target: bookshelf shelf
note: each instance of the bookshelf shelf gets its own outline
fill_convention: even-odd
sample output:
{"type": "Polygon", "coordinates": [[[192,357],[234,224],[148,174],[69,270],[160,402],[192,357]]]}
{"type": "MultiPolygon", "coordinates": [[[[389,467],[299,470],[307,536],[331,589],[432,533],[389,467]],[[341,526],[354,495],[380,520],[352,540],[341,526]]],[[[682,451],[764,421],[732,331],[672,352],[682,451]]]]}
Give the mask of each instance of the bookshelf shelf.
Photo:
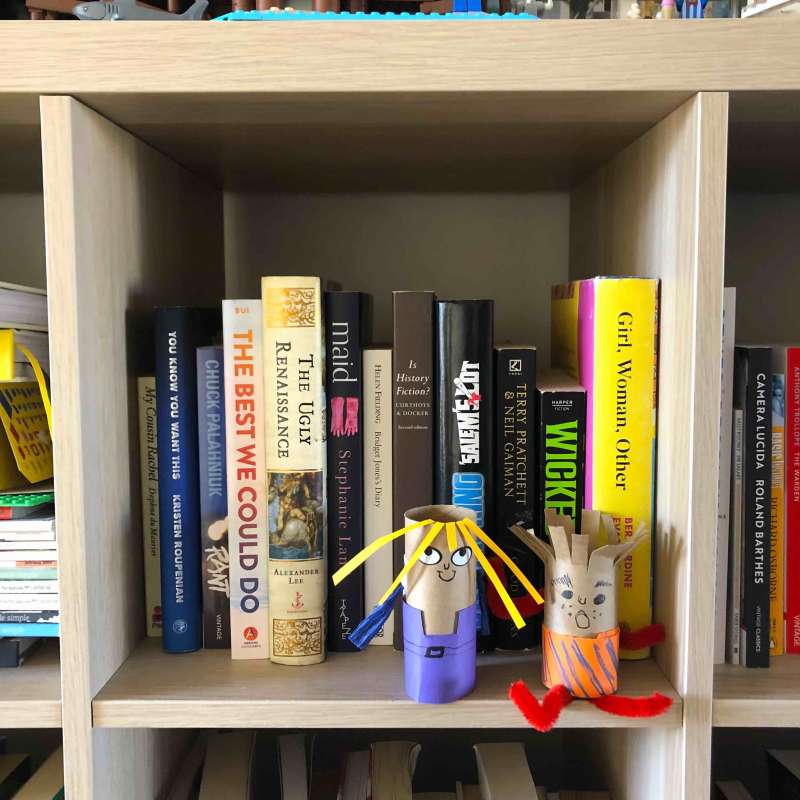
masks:
{"type": "Polygon", "coordinates": [[[59,647],[57,641],[47,641],[25,661],[22,667],[0,670],[0,729],[21,728],[61,728],[61,693],[59,647]]]}
{"type": "MultiPolygon", "coordinates": [[[[263,662],[234,662],[227,651],[204,651],[182,656],[164,654],[159,641],[145,640],[93,700],[93,723],[99,727],[210,727],[369,728],[527,728],[527,724],[505,695],[511,683],[522,676],[531,689],[540,688],[541,663],[530,654],[495,654],[479,657],[477,689],[468,697],[454,705],[419,705],[407,699],[403,693],[402,656],[390,647],[371,647],[359,654],[331,654],[324,664],[306,667],[286,667],[263,662]]],[[[565,710],[558,725],[570,728],[636,727],[675,727],[681,725],[682,701],[653,660],[622,664],[619,691],[636,696],[658,691],[673,699],[673,706],[665,715],[649,720],[626,720],[601,713],[588,703],[576,701],[565,710]]]]}
{"type": "Polygon", "coordinates": [[[792,656],[782,656],[771,659],[769,669],[747,669],[739,666],[717,665],[715,669],[713,712],[713,725],[719,727],[800,728],[800,658],[792,656]]]}

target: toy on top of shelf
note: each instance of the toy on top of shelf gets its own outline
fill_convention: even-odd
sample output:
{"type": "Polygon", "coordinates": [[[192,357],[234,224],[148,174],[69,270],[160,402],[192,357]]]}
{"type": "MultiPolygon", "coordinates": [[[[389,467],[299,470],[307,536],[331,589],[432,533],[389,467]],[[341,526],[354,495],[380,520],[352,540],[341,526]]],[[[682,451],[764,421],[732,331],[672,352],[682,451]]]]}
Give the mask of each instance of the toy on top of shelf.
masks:
{"type": "Polygon", "coordinates": [[[711,7],[708,0],[676,0],[676,6],[678,14],[685,19],[703,19],[706,15],[706,9],[711,7]]]}
{"type": "Polygon", "coordinates": [[[538,603],[544,602],[540,595],[510,558],[477,526],[475,511],[451,505],[432,505],[406,511],[404,528],[376,539],[331,576],[337,585],[382,547],[400,536],[405,536],[405,565],[373,611],[361,622],[349,638],[356,647],[363,649],[378,632],[393,610],[396,598],[402,595],[405,691],[412,700],[427,703],[445,703],[460,699],[473,689],[476,675],[476,630],[477,596],[476,561],[480,563],[517,626],[521,629],[526,624],[479,545],[479,541],[501,559],[538,603]]]}
{"type": "Polygon", "coordinates": [[[208,0],[195,0],[188,10],[181,14],[174,13],[141,3],[136,0],[114,0],[110,2],[103,2],[99,0],[89,2],[79,3],[72,8],[72,12],[78,19],[95,21],[110,20],[168,21],[201,20],[208,5],[208,0]]]}
{"type": "Polygon", "coordinates": [[[549,689],[540,705],[521,680],[512,685],[509,696],[532,726],[543,733],[551,729],[557,720],[561,710],[575,698],[586,699],[607,713],[628,717],[653,717],[664,713],[671,705],[670,699],[658,693],[646,698],[616,697],[619,642],[635,650],[663,640],[663,627],[654,624],[634,633],[620,632],[616,603],[617,565],[650,537],[642,524],[632,538],[620,543],[612,520],[595,511],[583,510],[581,520],[581,534],[576,534],[573,520],[547,509],[545,513],[552,545],[538,538],[533,532],[518,526],[511,526],[512,532],[543,561],[545,568],[545,601],[542,631],[542,658],[543,682],[549,689]]]}

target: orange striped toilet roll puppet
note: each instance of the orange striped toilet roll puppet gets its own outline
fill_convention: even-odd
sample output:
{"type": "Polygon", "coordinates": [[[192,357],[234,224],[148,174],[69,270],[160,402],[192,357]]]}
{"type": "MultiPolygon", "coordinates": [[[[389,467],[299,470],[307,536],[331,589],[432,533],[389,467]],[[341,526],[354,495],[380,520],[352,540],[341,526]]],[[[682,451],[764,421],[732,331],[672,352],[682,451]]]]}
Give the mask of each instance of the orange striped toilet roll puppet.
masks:
{"type": "Polygon", "coordinates": [[[533,727],[543,732],[551,729],[564,707],[576,698],[588,700],[600,709],[615,715],[631,717],[653,717],[665,712],[671,704],[671,699],[655,692],[651,697],[625,697],[616,695],[620,645],[642,647],[654,644],[663,639],[663,628],[656,624],[635,633],[619,631],[616,601],[617,565],[637,547],[650,538],[642,525],[632,538],[620,543],[612,518],[595,511],[582,511],[580,534],[575,533],[573,520],[546,510],[550,544],[538,538],[533,531],[514,525],[511,531],[543,561],[545,568],[545,598],[542,634],[542,679],[548,691],[540,705],[521,680],[512,685],[509,696],[533,727]]]}

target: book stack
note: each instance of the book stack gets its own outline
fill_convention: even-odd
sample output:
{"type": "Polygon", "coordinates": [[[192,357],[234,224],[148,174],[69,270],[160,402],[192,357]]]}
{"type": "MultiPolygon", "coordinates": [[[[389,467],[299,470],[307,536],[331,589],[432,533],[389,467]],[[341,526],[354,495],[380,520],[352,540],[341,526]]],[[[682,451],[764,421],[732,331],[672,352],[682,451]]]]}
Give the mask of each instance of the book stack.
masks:
{"type": "Polygon", "coordinates": [[[21,661],[32,643],[23,640],[59,636],[59,607],[56,534],[52,490],[23,493],[0,493],[0,637],[8,637],[10,641],[0,640],[0,654],[4,654],[1,662],[15,666],[21,661]]]}
{"type": "Polygon", "coordinates": [[[40,766],[33,771],[30,756],[26,754],[0,754],[0,798],[15,798],[15,800],[64,800],[63,751],[60,746],[46,758],[40,766]]]}
{"type": "MultiPolygon", "coordinates": [[[[434,503],[466,507],[527,576],[541,584],[541,566],[507,529],[512,523],[542,529],[545,508],[579,519],[582,506],[594,506],[613,516],[623,540],[653,520],[658,281],[646,279],[592,279],[553,288],[551,372],[538,377],[535,346],[495,343],[493,299],[440,300],[430,291],[396,291],[393,298],[394,340],[391,347],[370,342],[370,298],[357,291],[325,291],[316,277],[265,277],[260,298],[225,300],[220,309],[163,308],[156,311],[155,376],[139,379],[143,534],[148,633],[161,636],[168,652],[189,652],[200,647],[230,649],[231,657],[300,665],[323,661],[327,650],[354,651],[349,637],[403,567],[403,539],[379,550],[334,588],[328,577],[367,545],[403,526],[405,510],[434,503]]],[[[504,563],[489,553],[489,561],[530,624],[519,631],[479,568],[478,649],[523,650],[538,645],[537,607],[504,563]]],[[[620,621],[635,629],[651,622],[650,555],[645,550],[626,561],[620,621]]],[[[402,618],[387,619],[371,643],[403,645],[402,618]]]]}
{"type": "Polygon", "coordinates": [[[49,359],[47,297],[44,290],[0,282],[0,382],[20,378],[31,379],[35,378],[31,365],[22,348],[28,349],[38,361],[44,371],[49,374],[49,359]]]}

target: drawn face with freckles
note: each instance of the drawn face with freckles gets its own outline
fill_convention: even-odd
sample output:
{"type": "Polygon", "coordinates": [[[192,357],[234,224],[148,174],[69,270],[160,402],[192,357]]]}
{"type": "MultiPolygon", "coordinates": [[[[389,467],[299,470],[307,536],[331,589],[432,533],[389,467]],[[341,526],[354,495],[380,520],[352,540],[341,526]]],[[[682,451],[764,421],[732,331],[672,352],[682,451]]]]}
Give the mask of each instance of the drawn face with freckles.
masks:
{"type": "Polygon", "coordinates": [[[558,560],[553,574],[549,578],[549,597],[545,609],[545,623],[547,627],[559,633],[575,636],[595,636],[616,626],[617,622],[614,576],[603,571],[597,574],[590,574],[585,567],[558,560]]]}
{"type": "MultiPolygon", "coordinates": [[[[453,633],[457,612],[473,604],[476,593],[476,559],[471,548],[463,538],[460,532],[456,531],[456,549],[451,551],[448,545],[445,528],[443,527],[410,570],[406,578],[405,599],[408,604],[423,611],[424,628],[428,635],[453,633]]],[[[409,531],[405,537],[405,558],[411,558],[418,546],[430,531],[430,526],[409,531]]],[[[455,515],[444,512],[437,514],[431,513],[422,517],[444,522],[460,520],[469,515],[465,509],[458,509],[455,515]]],[[[426,510],[441,508],[452,508],[432,506],[426,510]]],[[[414,520],[407,518],[407,524],[411,524],[414,520]]]]}

